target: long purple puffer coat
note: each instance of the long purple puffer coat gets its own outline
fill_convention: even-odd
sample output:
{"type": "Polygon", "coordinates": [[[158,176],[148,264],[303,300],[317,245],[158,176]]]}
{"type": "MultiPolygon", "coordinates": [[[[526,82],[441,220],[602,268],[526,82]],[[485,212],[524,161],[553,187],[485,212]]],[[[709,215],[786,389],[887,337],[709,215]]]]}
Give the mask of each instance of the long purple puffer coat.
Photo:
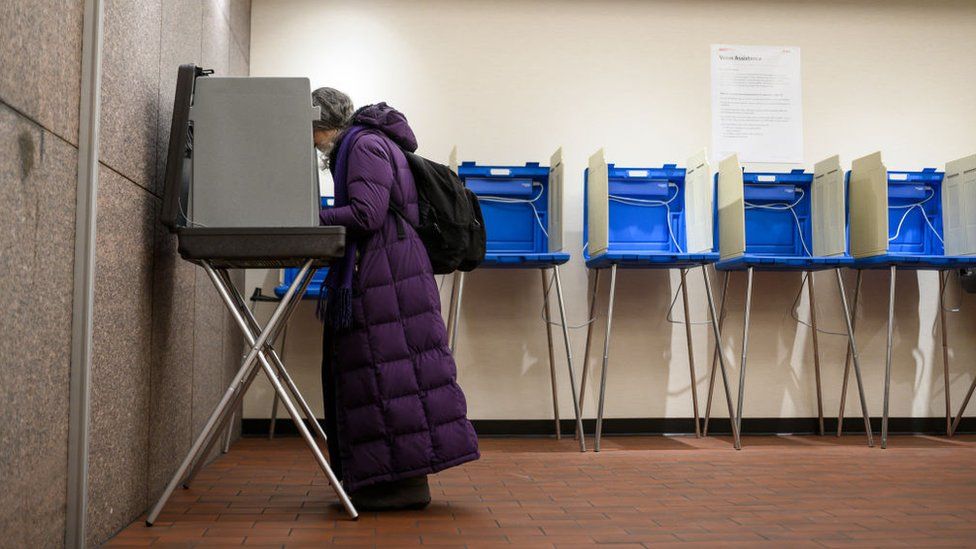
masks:
{"type": "Polygon", "coordinates": [[[403,114],[382,103],[360,110],[352,123],[370,128],[358,135],[349,153],[347,168],[348,205],[320,211],[321,224],[346,226],[348,238],[358,239],[358,256],[353,283],[353,326],[347,330],[334,330],[327,325],[324,340],[323,369],[328,437],[332,464],[347,490],[432,473],[479,458],[477,437],[466,415],[466,400],[456,381],[456,367],[447,342],[438,289],[425,248],[416,231],[403,222],[403,236],[398,236],[398,220],[388,207],[391,201],[400,206],[415,225],[418,221],[418,196],[413,178],[402,150],[416,151],[417,141],[403,114]]]}

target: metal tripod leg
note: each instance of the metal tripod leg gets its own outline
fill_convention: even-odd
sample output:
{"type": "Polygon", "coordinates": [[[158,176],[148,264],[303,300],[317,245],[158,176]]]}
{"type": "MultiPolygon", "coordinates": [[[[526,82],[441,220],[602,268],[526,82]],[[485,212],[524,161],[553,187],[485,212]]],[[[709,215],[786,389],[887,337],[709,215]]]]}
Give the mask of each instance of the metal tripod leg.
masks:
{"type": "MultiPolygon", "coordinates": [[[[285,312],[283,324],[279,325],[270,336],[258,358],[262,361],[267,361],[269,352],[273,353],[274,359],[280,363],[278,356],[273,347],[273,343],[283,331],[289,318],[294,313],[316,270],[312,269],[308,274],[296,293],[297,297],[291,302],[285,312]]],[[[245,304],[239,293],[235,291],[229,293],[232,297],[235,305],[240,313],[250,319],[252,333],[244,333],[246,344],[252,345],[260,328],[249,308],[245,304]]],[[[206,459],[216,441],[216,437],[208,440],[203,452],[190,469],[189,473],[183,482],[184,488],[188,488],[203,466],[206,459]]],[[[243,400],[244,396],[258,374],[259,370],[255,369],[241,388],[236,394],[228,410],[235,411],[240,405],[243,400]]],[[[226,272],[222,270],[215,274],[227,288],[234,288],[233,284],[226,272]]],[[[232,427],[229,416],[225,416],[220,419],[218,430],[228,430],[232,427]]],[[[315,418],[310,413],[310,418],[315,418]]]]}
{"type": "MultiPolygon", "coordinates": [[[[275,432],[279,399],[277,393],[274,393],[273,399],[269,425],[269,439],[273,439],[275,435],[275,432]]],[[[284,355],[287,338],[287,326],[282,330],[281,345],[281,354],[284,355]]]]}
{"type": "Polygon", "coordinates": [[[861,407],[866,433],[867,443],[869,447],[873,447],[873,436],[861,373],[854,331],[854,326],[852,316],[848,306],[844,284],[840,269],[835,269],[838,285],[840,298],[845,320],[849,341],[849,347],[851,354],[857,387],[859,392],[859,400],[861,407]]]}
{"type": "MultiPolygon", "coordinates": [[[[146,523],[151,526],[176,487],[183,479],[190,466],[197,458],[205,443],[216,434],[220,420],[225,414],[237,391],[241,389],[242,383],[256,367],[257,358],[268,338],[282,319],[301,281],[311,268],[312,260],[308,260],[301,269],[299,275],[289,288],[284,297],[275,309],[268,323],[247,355],[236,375],[213,411],[182,462],[163,491],[159,499],[147,516],[146,523]]],[[[222,283],[208,264],[203,263],[218,291],[227,292],[226,288],[222,288],[222,283]]]]}
{"type": "Polygon", "coordinates": [[[944,299],[945,291],[948,280],[948,272],[944,273],[940,270],[938,273],[940,285],[939,286],[939,299],[938,303],[941,326],[942,348],[946,420],[946,432],[947,436],[952,436],[952,427],[950,391],[949,364],[948,346],[947,323],[944,299]]]}
{"type": "Polygon", "coordinates": [[[699,410],[697,390],[697,379],[694,356],[694,349],[692,339],[690,315],[686,275],[688,270],[683,268],[680,271],[680,281],[684,312],[684,320],[688,351],[688,359],[690,374],[690,388],[692,399],[696,438],[701,436],[699,410]]]}
{"type": "Polygon", "coordinates": [[[604,347],[602,367],[597,419],[596,423],[594,448],[596,452],[600,452],[600,446],[602,431],[602,426],[604,411],[607,371],[609,356],[610,337],[612,324],[613,308],[615,296],[615,288],[617,272],[617,264],[612,264],[611,269],[610,290],[608,302],[608,309],[604,342],[604,347]]]}
{"type": "MultiPolygon", "coordinates": [[[[573,366],[572,351],[562,289],[558,266],[553,266],[553,270],[555,281],[560,317],[567,359],[567,364],[577,428],[581,433],[583,432],[582,423],[582,419],[573,366]]],[[[586,452],[585,437],[581,436],[579,439],[580,452],[586,452]]]]}
{"type": "Polygon", "coordinates": [[[554,350],[551,328],[550,306],[548,297],[549,291],[549,286],[546,275],[546,269],[540,269],[540,273],[542,278],[542,289],[544,301],[544,314],[545,324],[548,346],[548,353],[551,383],[553,410],[553,414],[555,426],[555,431],[557,440],[561,440],[561,432],[558,402],[558,392],[555,365],[554,350]]]}
{"type": "Polygon", "coordinates": [[[464,276],[464,272],[459,271],[455,273],[455,284],[457,287],[457,296],[455,300],[451,315],[452,319],[452,325],[450,343],[450,348],[452,355],[456,356],[456,349],[458,337],[458,329],[461,304],[463,296],[464,276]]]}
{"type": "MultiPolygon", "coordinates": [[[[596,299],[599,285],[600,269],[594,269],[593,287],[590,298],[588,320],[581,377],[579,399],[579,403],[582,411],[585,398],[591,345],[591,338],[593,327],[595,323],[595,311],[596,299]]],[[[582,436],[582,433],[577,429],[575,435],[576,439],[582,436]]]]}
{"type": "MultiPolygon", "coordinates": [[[[714,389],[716,368],[719,362],[721,349],[721,340],[716,339],[716,343],[713,353],[711,368],[709,378],[708,392],[702,431],[704,436],[708,436],[708,432],[714,389]]],[[[725,270],[724,277],[723,288],[717,322],[717,331],[721,332],[724,322],[725,310],[730,278],[730,272],[725,270]]],[[[702,268],[704,277],[708,280],[707,267],[703,265],[702,268]]],[[[707,288],[709,296],[711,294],[711,286],[707,288]]],[[[710,309],[714,309],[713,305],[710,309]]]]}
{"type": "MultiPolygon", "coordinates": [[[[326,434],[318,421],[312,409],[305,399],[287,370],[284,366],[282,358],[274,348],[269,346],[266,351],[275,370],[284,382],[285,386],[299,406],[315,433],[323,442],[327,440],[326,434]]],[[[238,295],[236,301],[239,309],[250,326],[252,335],[258,333],[259,325],[256,319],[244,305],[238,295]]],[[[285,336],[287,332],[287,324],[282,328],[282,354],[284,350],[285,336]]],[[[301,298],[295,301],[296,309],[301,298]]]]}
{"type": "Polygon", "coordinates": [[[887,334],[885,377],[883,409],[881,443],[881,448],[885,449],[887,445],[888,429],[889,408],[892,361],[893,331],[894,309],[896,274],[896,266],[890,266],[889,295],[887,334]]]}
{"type": "Polygon", "coordinates": [[[453,350],[453,341],[455,336],[454,331],[455,304],[457,297],[458,283],[457,285],[458,272],[456,272],[451,275],[441,275],[445,278],[451,276],[451,292],[449,297],[448,310],[448,316],[446,324],[446,328],[448,332],[448,339],[449,347],[453,350]]]}
{"type": "MultiPolygon", "coordinates": [[[[265,357],[264,352],[264,342],[257,340],[255,344],[262,367],[296,426],[333,489],[351,518],[358,519],[358,514],[351,501],[335,475],[297,409],[281,383],[278,374],[265,357]]],[[[218,289],[224,302],[234,313],[234,317],[246,337],[250,340],[252,336],[249,324],[241,313],[240,308],[235,306],[243,305],[239,294],[236,295],[237,304],[226,287],[218,285],[218,289]]],[[[216,275],[211,269],[208,274],[216,280],[216,275]]],[[[248,311],[245,306],[243,310],[248,311]]]]}
{"type": "Polygon", "coordinates": [[[964,413],[976,388],[976,378],[974,378],[954,420],[951,427],[950,434],[954,435],[962,419],[964,413]]]}
{"type": "MultiPolygon", "coordinates": [[[[847,394],[849,376],[851,367],[852,349],[849,338],[849,342],[845,362],[838,416],[837,437],[841,436],[843,431],[843,424],[847,394]]],[[[851,313],[851,335],[856,331],[857,309],[862,277],[862,272],[859,268],[857,272],[851,313]]],[[[841,273],[838,268],[838,275],[841,273]]]]}
{"type": "MultiPolygon", "coordinates": [[[[722,340],[719,325],[721,316],[716,311],[712,294],[711,284],[706,266],[702,265],[702,270],[711,320],[711,324],[717,352],[718,356],[719,367],[721,371],[728,409],[730,424],[733,437],[734,448],[738,450],[741,449],[741,441],[740,432],[736,418],[732,397],[729,377],[726,369],[724,352],[721,345],[722,340]]],[[[725,290],[727,294],[728,286],[728,272],[726,272],[725,290]]],[[[723,307],[725,300],[725,296],[723,293],[723,307]]],[[[707,415],[706,417],[706,430],[707,428],[707,415]]]]}
{"type": "MultiPolygon", "coordinates": [[[[237,411],[235,406],[226,429],[226,433],[222,451],[223,454],[228,454],[232,440],[237,411]]],[[[253,315],[254,308],[256,301],[252,299],[249,307],[253,315]]],[[[247,382],[246,387],[250,387],[250,382],[247,382]]]]}
{"type": "Polygon", "coordinates": [[[814,359],[815,378],[818,416],[818,431],[821,436],[825,435],[824,422],[821,375],[820,355],[818,339],[819,333],[817,322],[817,310],[815,294],[814,277],[814,272],[806,272],[806,279],[810,310],[814,359]]]}
{"type": "Polygon", "coordinates": [[[743,410],[745,380],[749,334],[752,292],[753,278],[753,267],[749,266],[747,270],[747,285],[744,309],[743,339],[740,363],[739,380],[739,388],[737,406],[736,420],[738,424],[740,434],[743,410]]]}

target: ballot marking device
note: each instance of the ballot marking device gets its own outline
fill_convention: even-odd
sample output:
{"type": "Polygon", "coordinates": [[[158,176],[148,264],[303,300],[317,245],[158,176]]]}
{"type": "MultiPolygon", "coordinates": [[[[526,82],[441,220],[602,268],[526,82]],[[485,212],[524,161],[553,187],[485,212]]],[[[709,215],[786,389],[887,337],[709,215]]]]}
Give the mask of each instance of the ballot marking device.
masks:
{"type": "Polygon", "coordinates": [[[309,80],[298,78],[221,78],[207,76],[212,73],[190,64],[179,67],[165,179],[162,221],[177,238],[180,257],[203,267],[241,330],[249,347],[241,366],[146,519],[147,526],[154,523],[177,485],[189,486],[207,458],[258,372],[263,370],[349,516],[357,519],[357,511],[331,468],[314,435],[325,441],[325,433],[289,374],[273,344],[317,270],[343,255],[345,247],[345,229],[333,226],[317,227],[318,193],[311,139],[311,121],[318,115],[311,104],[309,80]],[[228,269],[298,267],[298,273],[263,328],[257,321],[229,276],[228,269]],[[283,196],[274,207],[265,207],[265,195],[283,196]]]}

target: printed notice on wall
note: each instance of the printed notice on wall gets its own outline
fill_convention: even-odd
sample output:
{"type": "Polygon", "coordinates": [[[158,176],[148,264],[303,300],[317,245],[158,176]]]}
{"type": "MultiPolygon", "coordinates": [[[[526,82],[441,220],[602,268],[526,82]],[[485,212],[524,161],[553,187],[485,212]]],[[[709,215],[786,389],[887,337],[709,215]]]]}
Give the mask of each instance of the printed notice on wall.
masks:
{"type": "Polygon", "coordinates": [[[803,163],[800,49],[796,47],[715,45],[711,47],[711,82],[712,150],[718,160],[737,152],[740,162],[803,163]]]}

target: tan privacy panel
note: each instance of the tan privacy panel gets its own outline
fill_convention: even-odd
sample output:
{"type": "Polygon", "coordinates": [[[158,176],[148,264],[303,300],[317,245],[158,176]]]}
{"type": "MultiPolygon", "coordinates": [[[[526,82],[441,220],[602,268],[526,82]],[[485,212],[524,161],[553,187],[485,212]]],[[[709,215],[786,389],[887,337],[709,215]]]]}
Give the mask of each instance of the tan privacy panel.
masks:
{"type": "Polygon", "coordinates": [[[588,214],[588,249],[590,256],[594,256],[606,252],[608,247],[608,167],[605,157],[605,150],[601,148],[589,158],[587,186],[588,214]]]}
{"type": "Polygon", "coordinates": [[[560,146],[550,158],[550,168],[548,182],[548,252],[562,251],[563,187],[563,180],[564,166],[562,156],[562,150],[560,146]]]}
{"type": "Polygon", "coordinates": [[[684,188],[685,196],[686,244],[686,253],[697,253],[710,252],[713,247],[713,215],[714,195],[709,163],[707,159],[707,151],[704,149],[687,160],[684,188]]]}
{"type": "Polygon", "coordinates": [[[856,258],[867,257],[884,254],[888,246],[888,214],[887,171],[882,161],[881,152],[876,152],[853,161],[849,182],[851,254],[856,258]]]}
{"type": "Polygon", "coordinates": [[[720,259],[727,259],[742,255],[745,251],[744,206],[744,196],[742,171],[736,155],[731,155],[720,162],[718,186],[719,229],[720,251],[720,259]]]}
{"type": "Polygon", "coordinates": [[[449,167],[456,175],[458,172],[458,166],[459,164],[457,159],[458,157],[458,150],[457,146],[454,146],[451,151],[449,158],[449,167]]]}
{"type": "Polygon", "coordinates": [[[843,255],[845,251],[845,205],[844,178],[840,163],[839,156],[834,156],[817,163],[815,166],[811,200],[811,216],[813,239],[813,256],[830,256],[843,255]]]}
{"type": "Polygon", "coordinates": [[[972,255],[976,254],[976,154],[946,163],[945,176],[942,189],[943,223],[945,238],[945,254],[951,256],[972,255]]]}

